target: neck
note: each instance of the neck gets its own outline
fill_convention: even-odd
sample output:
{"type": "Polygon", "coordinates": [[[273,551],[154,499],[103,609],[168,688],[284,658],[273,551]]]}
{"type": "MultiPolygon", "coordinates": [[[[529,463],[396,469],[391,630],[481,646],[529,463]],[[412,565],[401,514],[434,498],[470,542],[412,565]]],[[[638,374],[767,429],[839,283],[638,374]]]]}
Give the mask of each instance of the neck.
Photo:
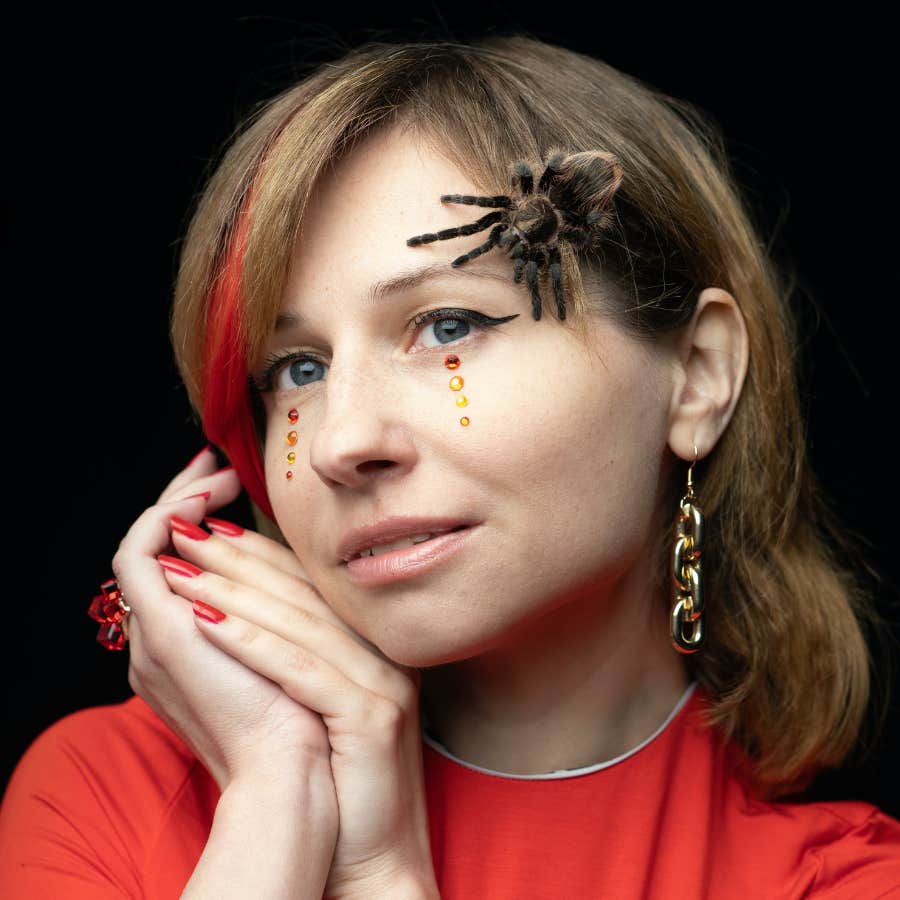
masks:
{"type": "Polygon", "coordinates": [[[683,658],[672,646],[668,631],[668,613],[657,597],[651,603],[644,583],[632,573],[610,585],[582,587],[577,594],[562,597],[541,614],[507,632],[496,646],[474,657],[422,670],[421,695],[422,712],[436,737],[454,756],[481,767],[511,774],[537,774],[592,765],[622,755],[655,733],[690,684],[683,658]]]}

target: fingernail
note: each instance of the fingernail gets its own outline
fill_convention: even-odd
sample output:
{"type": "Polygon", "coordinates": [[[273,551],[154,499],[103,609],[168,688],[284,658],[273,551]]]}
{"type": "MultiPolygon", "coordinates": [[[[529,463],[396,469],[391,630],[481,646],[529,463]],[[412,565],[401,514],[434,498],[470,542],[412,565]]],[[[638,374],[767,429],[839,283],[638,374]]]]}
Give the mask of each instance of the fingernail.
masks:
{"type": "Polygon", "coordinates": [[[157,557],[159,564],[165,569],[179,575],[186,577],[192,577],[203,574],[203,570],[184,560],[160,553],[157,557]]]}
{"type": "Polygon", "coordinates": [[[219,533],[231,536],[239,536],[243,534],[245,529],[238,525],[221,519],[210,517],[204,517],[203,521],[207,524],[210,529],[219,533]]]}
{"type": "Polygon", "coordinates": [[[194,612],[198,617],[213,623],[218,623],[225,619],[226,615],[221,611],[215,607],[200,600],[194,600],[192,604],[194,612]]]}
{"type": "Polygon", "coordinates": [[[208,491],[201,492],[193,495],[189,495],[183,499],[188,499],[200,497],[207,499],[211,496],[211,490],[206,490],[208,491]]]}
{"type": "Polygon", "coordinates": [[[188,466],[192,465],[202,454],[210,450],[211,450],[211,446],[208,442],[202,450],[193,457],[187,465],[188,466]]]}
{"type": "Polygon", "coordinates": [[[196,524],[175,515],[170,515],[169,520],[172,528],[182,534],[195,540],[206,540],[211,536],[210,533],[201,528],[196,524]]]}

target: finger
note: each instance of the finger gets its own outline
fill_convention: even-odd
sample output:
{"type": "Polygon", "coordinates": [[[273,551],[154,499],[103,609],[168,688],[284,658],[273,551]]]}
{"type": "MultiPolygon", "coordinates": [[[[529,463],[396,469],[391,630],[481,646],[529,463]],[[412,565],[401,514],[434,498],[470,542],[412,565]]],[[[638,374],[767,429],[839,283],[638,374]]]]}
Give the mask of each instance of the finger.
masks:
{"type": "Polygon", "coordinates": [[[178,490],[165,499],[160,499],[157,503],[170,503],[189,498],[196,494],[209,491],[210,496],[206,501],[206,509],[211,512],[232,502],[237,498],[243,488],[236,473],[232,467],[228,466],[209,474],[184,483],[178,490]]]}
{"type": "Polygon", "coordinates": [[[293,666],[317,660],[340,672],[358,685],[364,685],[383,696],[399,700],[405,697],[409,689],[408,679],[385,657],[375,655],[354,639],[354,635],[318,617],[300,606],[246,585],[236,583],[215,573],[201,570],[199,574],[187,575],[164,569],[164,574],[172,590],[189,601],[198,601],[224,615],[229,624],[224,630],[229,643],[223,648],[262,675],[272,678],[272,673],[283,670],[285,654],[293,666]],[[282,661],[264,661],[265,652],[279,653],[282,661]],[[249,645],[259,638],[261,645],[251,649],[249,645]]]}
{"type": "Polygon", "coordinates": [[[157,502],[164,502],[176,495],[187,484],[200,477],[214,473],[217,468],[217,461],[210,445],[207,445],[170,481],[158,498],[157,502]]]}
{"type": "Polygon", "coordinates": [[[213,572],[230,581],[284,600],[290,605],[298,606],[358,639],[362,640],[326,603],[290,550],[260,534],[247,529],[239,536],[227,537],[219,533],[209,533],[198,527],[194,538],[177,530],[178,524],[171,532],[172,543],[178,555],[207,572],[213,572]]]}
{"type": "MultiPolygon", "coordinates": [[[[330,734],[336,729],[351,735],[359,730],[350,724],[371,720],[378,701],[385,701],[385,707],[389,698],[362,685],[357,679],[357,671],[367,668],[361,654],[365,652],[358,645],[336,664],[327,658],[319,643],[312,647],[305,643],[290,640],[234,613],[222,611],[222,606],[230,606],[221,592],[217,598],[220,605],[212,610],[195,607],[195,624],[209,641],[248,667],[279,685],[293,700],[322,715],[330,734]]],[[[361,676],[365,682],[371,678],[364,670],[361,676]]]]}
{"type": "Polygon", "coordinates": [[[203,520],[213,533],[222,538],[225,542],[262,560],[289,575],[310,581],[308,574],[293,550],[279,542],[250,529],[246,529],[234,523],[222,519],[205,516],[203,520]]]}
{"type": "Polygon", "coordinates": [[[170,591],[167,581],[161,576],[156,556],[171,548],[171,536],[169,528],[169,517],[173,512],[185,517],[198,517],[206,507],[206,501],[201,498],[192,498],[149,507],[137,518],[121,541],[112,560],[112,570],[132,609],[142,616],[158,616],[170,613],[173,605],[183,603],[170,591]]]}

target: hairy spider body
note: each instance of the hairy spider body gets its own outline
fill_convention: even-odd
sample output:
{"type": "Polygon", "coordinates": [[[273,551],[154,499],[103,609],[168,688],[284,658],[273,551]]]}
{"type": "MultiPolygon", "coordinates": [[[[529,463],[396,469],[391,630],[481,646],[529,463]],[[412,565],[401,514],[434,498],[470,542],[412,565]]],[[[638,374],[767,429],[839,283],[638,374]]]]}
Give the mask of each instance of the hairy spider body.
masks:
{"type": "Polygon", "coordinates": [[[412,246],[474,234],[493,226],[485,242],[452,261],[452,267],[461,266],[496,247],[506,250],[513,263],[515,283],[519,283],[524,279],[531,292],[533,319],[540,320],[543,305],[537,282],[540,272],[549,269],[559,318],[564,321],[566,314],[559,243],[564,240],[577,249],[592,246],[615,221],[609,206],[622,180],[622,171],[615,156],[598,150],[570,154],[554,151],[547,162],[535,193],[533,171],[527,163],[519,162],[513,166],[512,183],[515,195],[478,196],[454,194],[441,195],[440,201],[496,208],[473,223],[410,237],[406,245],[412,246]]]}

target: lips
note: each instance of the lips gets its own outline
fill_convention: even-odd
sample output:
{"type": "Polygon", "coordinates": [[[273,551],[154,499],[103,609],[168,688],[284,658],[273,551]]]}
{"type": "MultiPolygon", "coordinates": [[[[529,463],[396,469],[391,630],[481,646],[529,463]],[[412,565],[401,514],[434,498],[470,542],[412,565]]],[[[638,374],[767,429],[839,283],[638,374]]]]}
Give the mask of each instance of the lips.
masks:
{"type": "Polygon", "coordinates": [[[445,570],[455,562],[461,564],[465,549],[477,546],[475,535],[479,535],[480,527],[476,524],[436,535],[430,539],[412,546],[392,550],[373,556],[363,555],[350,559],[343,567],[350,582],[361,589],[377,589],[411,582],[438,572],[441,568],[445,570]]]}
{"type": "Polygon", "coordinates": [[[338,562],[345,564],[364,550],[383,544],[387,544],[399,539],[427,533],[436,535],[477,524],[474,520],[451,517],[427,517],[397,516],[382,520],[376,523],[349,531],[340,542],[337,553],[338,562]]]}

